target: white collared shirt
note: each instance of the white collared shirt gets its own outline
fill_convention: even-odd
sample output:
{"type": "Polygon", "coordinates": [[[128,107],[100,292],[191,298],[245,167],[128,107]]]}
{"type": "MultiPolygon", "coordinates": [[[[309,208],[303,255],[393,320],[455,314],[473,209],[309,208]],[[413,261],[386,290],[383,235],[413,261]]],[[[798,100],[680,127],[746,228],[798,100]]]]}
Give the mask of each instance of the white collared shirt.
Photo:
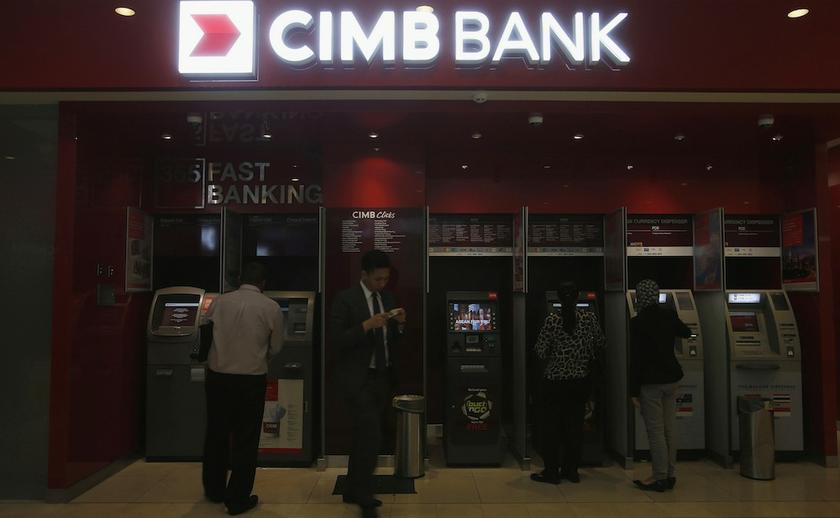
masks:
{"type": "MultiPolygon", "coordinates": [[[[376,313],[372,297],[373,292],[367,288],[363,281],[359,281],[365,296],[370,314],[373,317],[376,313]]],[[[385,354],[386,364],[389,363],[388,334],[387,330],[388,326],[382,327],[385,347],[385,354]]],[[[376,367],[375,350],[369,364],[370,368],[375,369],[376,367]]],[[[377,297],[379,298],[379,303],[385,312],[384,305],[381,294],[377,293],[377,297]]]]}
{"type": "Polygon", "coordinates": [[[223,294],[214,300],[207,313],[205,319],[213,322],[213,343],[208,355],[208,366],[212,371],[229,374],[259,375],[267,373],[269,357],[278,354],[282,348],[284,339],[284,318],[280,306],[274,301],[261,293],[258,287],[248,284],[242,284],[238,290],[223,294]]]}

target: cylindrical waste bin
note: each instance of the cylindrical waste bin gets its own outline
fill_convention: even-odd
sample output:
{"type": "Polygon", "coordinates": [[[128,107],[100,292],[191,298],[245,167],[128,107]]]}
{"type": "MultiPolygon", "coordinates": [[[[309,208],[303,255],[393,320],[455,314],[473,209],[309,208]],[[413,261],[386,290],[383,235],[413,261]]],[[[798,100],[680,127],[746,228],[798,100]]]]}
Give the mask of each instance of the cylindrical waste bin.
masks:
{"type": "Polygon", "coordinates": [[[396,411],[397,426],[396,431],[394,470],[394,476],[402,478],[418,478],[424,476],[425,436],[426,431],[425,420],[425,397],[417,395],[400,395],[393,398],[392,404],[396,411]]]}
{"type": "Polygon", "coordinates": [[[775,454],[774,419],[771,400],[764,398],[750,398],[738,396],[737,403],[739,422],[740,454],[740,474],[745,477],[761,480],[771,480],[775,478],[775,454]]]}

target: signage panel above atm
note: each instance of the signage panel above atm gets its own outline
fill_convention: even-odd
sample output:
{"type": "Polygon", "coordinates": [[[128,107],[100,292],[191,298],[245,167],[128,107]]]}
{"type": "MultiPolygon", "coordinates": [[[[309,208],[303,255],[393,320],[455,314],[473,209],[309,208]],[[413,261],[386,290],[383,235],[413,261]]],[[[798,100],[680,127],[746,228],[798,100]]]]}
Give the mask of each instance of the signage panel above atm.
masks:
{"type": "Polygon", "coordinates": [[[524,60],[529,66],[544,66],[555,60],[562,60],[571,68],[585,69],[596,66],[623,67],[630,63],[631,57],[621,44],[620,33],[628,16],[627,12],[578,11],[564,17],[546,10],[537,16],[528,16],[514,9],[497,18],[475,9],[454,9],[440,16],[430,10],[381,11],[372,16],[348,10],[341,11],[289,9],[269,15],[270,23],[266,42],[257,36],[256,21],[260,16],[251,0],[211,1],[185,0],[179,3],[178,70],[182,75],[210,79],[256,78],[258,47],[266,43],[272,49],[277,64],[292,67],[318,66],[323,68],[365,66],[377,60],[388,67],[425,68],[433,66],[445,53],[457,67],[496,66],[508,58],[524,60]]]}

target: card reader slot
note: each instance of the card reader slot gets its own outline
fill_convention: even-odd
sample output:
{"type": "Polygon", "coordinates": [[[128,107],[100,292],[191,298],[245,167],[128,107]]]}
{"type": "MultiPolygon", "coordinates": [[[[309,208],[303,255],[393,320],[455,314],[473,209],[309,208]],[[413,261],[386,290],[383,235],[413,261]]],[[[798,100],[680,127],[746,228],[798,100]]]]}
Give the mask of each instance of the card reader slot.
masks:
{"type": "Polygon", "coordinates": [[[749,370],[780,370],[780,365],[776,364],[770,364],[762,363],[764,364],[752,363],[736,363],[736,369],[749,370]]]}
{"type": "Polygon", "coordinates": [[[488,373],[489,371],[485,365],[460,365],[460,371],[466,373],[488,373]]]}

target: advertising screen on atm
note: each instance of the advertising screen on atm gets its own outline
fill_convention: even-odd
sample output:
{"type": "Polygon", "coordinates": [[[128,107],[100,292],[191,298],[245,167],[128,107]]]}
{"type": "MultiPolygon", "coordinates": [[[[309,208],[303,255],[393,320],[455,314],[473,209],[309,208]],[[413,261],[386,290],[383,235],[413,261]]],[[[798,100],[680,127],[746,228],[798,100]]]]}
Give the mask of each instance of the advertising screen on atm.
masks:
{"type": "Polygon", "coordinates": [[[196,317],[198,311],[199,303],[181,302],[165,302],[160,324],[162,326],[170,326],[175,327],[194,326],[196,317]]]}
{"type": "Polygon", "coordinates": [[[755,312],[740,312],[738,313],[730,313],[730,319],[733,332],[758,332],[759,330],[758,318],[755,312]]]}
{"type": "Polygon", "coordinates": [[[449,304],[449,329],[453,332],[486,332],[497,331],[496,318],[497,309],[495,304],[483,302],[483,303],[458,302],[449,304]]]}

